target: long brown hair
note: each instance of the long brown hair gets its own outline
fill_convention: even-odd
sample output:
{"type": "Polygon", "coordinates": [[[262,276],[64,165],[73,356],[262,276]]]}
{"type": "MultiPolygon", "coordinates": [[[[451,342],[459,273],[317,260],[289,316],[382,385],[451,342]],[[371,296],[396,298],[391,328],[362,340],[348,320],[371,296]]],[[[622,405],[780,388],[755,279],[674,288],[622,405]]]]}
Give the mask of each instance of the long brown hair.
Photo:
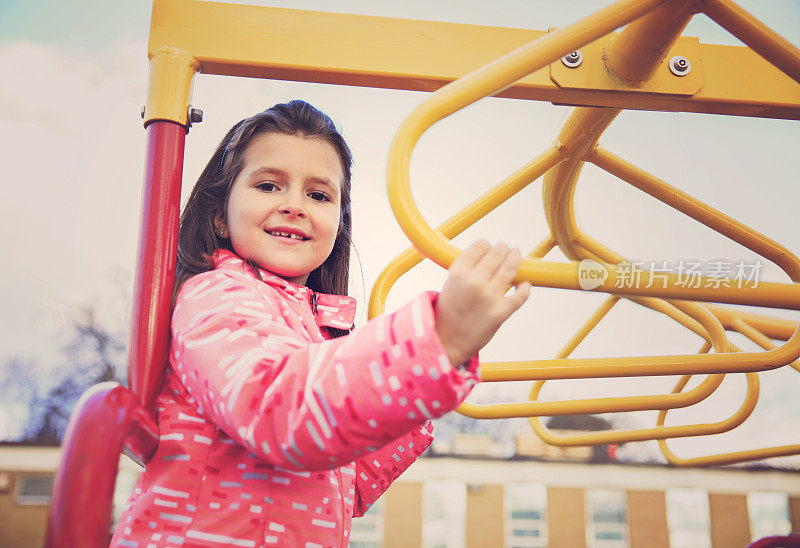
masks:
{"type": "MultiPolygon", "coordinates": [[[[321,139],[335,149],[341,161],[343,177],[341,188],[340,228],[331,253],[322,265],[309,274],[306,285],[314,291],[331,294],[346,295],[348,290],[351,235],[351,176],[352,154],[344,139],[328,116],[305,101],[295,100],[286,103],[281,103],[236,124],[227,132],[202,172],[189,197],[180,218],[175,286],[173,293],[173,302],[184,282],[195,275],[213,269],[212,254],[219,249],[233,250],[229,239],[222,238],[217,234],[214,220],[218,215],[224,218],[227,200],[234,181],[243,167],[245,150],[254,136],[273,132],[321,139]]],[[[258,267],[252,261],[247,261],[258,277],[258,267]]]]}

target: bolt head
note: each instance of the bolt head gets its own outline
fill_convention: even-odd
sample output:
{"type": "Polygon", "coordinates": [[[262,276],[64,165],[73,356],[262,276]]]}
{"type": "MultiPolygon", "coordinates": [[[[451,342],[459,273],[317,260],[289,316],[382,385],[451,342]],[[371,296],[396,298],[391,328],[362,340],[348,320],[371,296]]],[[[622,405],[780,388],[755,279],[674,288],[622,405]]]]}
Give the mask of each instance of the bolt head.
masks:
{"type": "Polygon", "coordinates": [[[190,106],[188,110],[187,116],[189,123],[197,123],[202,122],[203,118],[203,111],[194,107],[190,106]]]}
{"type": "Polygon", "coordinates": [[[579,50],[575,50],[562,57],[561,62],[569,68],[575,68],[579,66],[582,62],[582,54],[579,50]]]}
{"type": "Polygon", "coordinates": [[[681,56],[673,56],[670,60],[668,64],[669,68],[672,73],[677,76],[684,76],[690,73],[691,69],[691,64],[689,60],[685,57],[681,56]]]}

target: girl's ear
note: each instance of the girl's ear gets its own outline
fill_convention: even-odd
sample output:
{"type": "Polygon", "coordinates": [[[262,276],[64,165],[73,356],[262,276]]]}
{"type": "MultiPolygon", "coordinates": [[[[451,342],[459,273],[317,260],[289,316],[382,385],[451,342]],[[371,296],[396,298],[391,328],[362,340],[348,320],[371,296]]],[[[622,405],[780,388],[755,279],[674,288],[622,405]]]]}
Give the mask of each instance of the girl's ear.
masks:
{"type": "Polygon", "coordinates": [[[218,213],[214,218],[215,231],[217,235],[223,238],[227,237],[227,229],[224,218],[222,213],[218,213]]]}

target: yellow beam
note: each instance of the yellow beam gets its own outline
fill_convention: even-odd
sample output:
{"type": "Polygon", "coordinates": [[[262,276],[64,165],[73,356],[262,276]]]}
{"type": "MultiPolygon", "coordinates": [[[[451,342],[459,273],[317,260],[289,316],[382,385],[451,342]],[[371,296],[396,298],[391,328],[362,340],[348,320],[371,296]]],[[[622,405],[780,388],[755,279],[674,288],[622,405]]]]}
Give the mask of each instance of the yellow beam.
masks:
{"type": "MultiPolygon", "coordinates": [[[[432,91],[547,34],[543,31],[295,10],[188,0],[154,0],[149,47],[150,56],[165,46],[185,51],[197,60],[203,73],[410,90],[432,91]]],[[[617,107],[630,109],[698,112],[776,118],[800,119],[800,86],[748,48],[698,44],[687,38],[678,41],[674,47],[690,54],[695,76],[678,78],[666,73],[647,86],[610,89],[595,84],[604,73],[603,60],[598,55],[587,56],[574,74],[566,75],[559,59],[526,76],[494,95],[572,105],[617,107]],[[702,74],[702,88],[688,83],[702,74]],[[562,85],[551,79],[551,70],[555,72],[562,85]],[[585,83],[578,73],[588,75],[585,83]]]]}

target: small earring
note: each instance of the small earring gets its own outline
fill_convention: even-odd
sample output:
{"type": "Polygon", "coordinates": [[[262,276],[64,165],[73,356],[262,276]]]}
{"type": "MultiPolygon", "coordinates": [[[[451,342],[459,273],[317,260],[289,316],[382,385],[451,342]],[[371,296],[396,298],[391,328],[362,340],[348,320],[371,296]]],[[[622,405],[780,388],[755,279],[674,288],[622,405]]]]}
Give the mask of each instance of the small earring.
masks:
{"type": "Polygon", "coordinates": [[[222,227],[219,232],[220,237],[224,237],[225,231],[224,227],[223,229],[222,227]]]}

